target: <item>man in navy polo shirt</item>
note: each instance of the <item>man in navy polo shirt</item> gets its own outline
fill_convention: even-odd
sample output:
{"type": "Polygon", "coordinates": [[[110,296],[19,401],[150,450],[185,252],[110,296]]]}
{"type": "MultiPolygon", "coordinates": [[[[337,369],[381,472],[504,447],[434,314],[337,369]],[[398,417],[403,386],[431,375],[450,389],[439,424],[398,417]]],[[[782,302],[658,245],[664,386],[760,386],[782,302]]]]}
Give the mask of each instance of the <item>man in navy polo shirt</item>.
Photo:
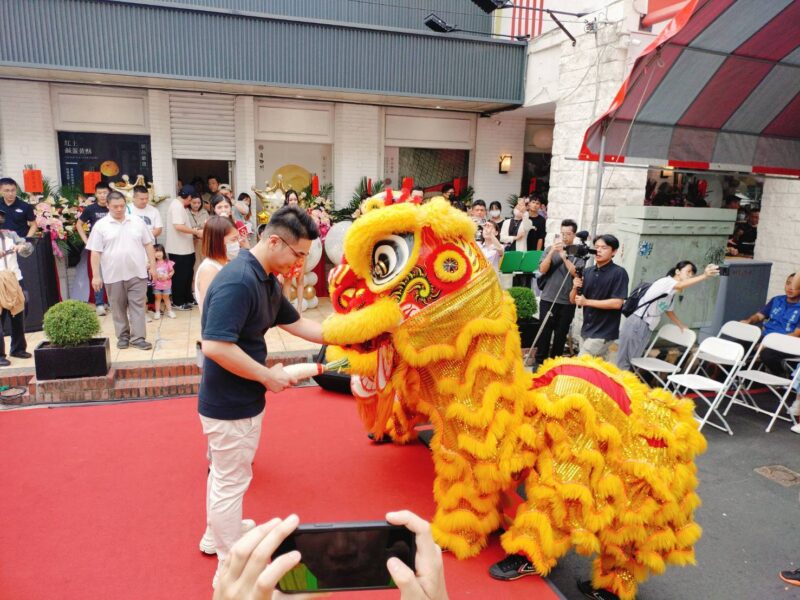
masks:
{"type": "Polygon", "coordinates": [[[583,325],[581,331],[580,355],[590,355],[608,360],[610,346],[619,336],[621,310],[628,293],[629,279],[626,271],[614,263],[613,259],[620,244],[615,236],[606,234],[595,237],[595,265],[585,269],[583,278],[574,278],[569,302],[583,308],[583,325]],[[578,293],[578,288],[582,288],[582,294],[578,293]]]}
{"type": "Polygon", "coordinates": [[[294,267],[302,264],[309,252],[312,240],[319,237],[318,229],[309,215],[301,208],[288,206],[280,209],[273,214],[260,240],[252,250],[242,252],[222,269],[209,286],[204,301],[201,322],[204,361],[198,407],[204,433],[207,437],[211,461],[207,489],[207,530],[200,545],[202,551],[210,554],[216,552],[221,564],[248,523],[242,522],[242,500],[252,478],[251,465],[258,446],[264,412],[266,391],[277,393],[295,384],[295,380],[279,365],[266,367],[267,349],[264,337],[268,329],[275,326],[312,342],[322,343],[322,328],[320,324],[300,316],[284,296],[277,275],[288,276],[294,267]]]}
{"type": "Polygon", "coordinates": [[[15,233],[22,238],[33,236],[36,231],[36,226],[34,210],[32,205],[26,202],[17,196],[17,183],[12,178],[0,178],[0,192],[3,198],[3,204],[0,204],[0,208],[5,214],[5,223],[4,228],[15,233]]]}

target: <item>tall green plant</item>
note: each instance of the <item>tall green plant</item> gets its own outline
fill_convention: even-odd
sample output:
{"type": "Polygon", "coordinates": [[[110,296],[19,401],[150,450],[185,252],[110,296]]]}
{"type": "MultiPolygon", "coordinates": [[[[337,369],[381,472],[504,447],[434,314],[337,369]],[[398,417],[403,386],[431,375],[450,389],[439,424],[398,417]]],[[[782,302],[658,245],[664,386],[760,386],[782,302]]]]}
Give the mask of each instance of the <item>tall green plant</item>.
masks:
{"type": "Polygon", "coordinates": [[[350,202],[346,207],[336,210],[330,212],[332,222],[336,222],[354,219],[353,215],[359,208],[362,202],[369,197],[384,190],[383,182],[376,179],[373,180],[371,194],[367,190],[368,177],[362,177],[358,185],[354,191],[350,202]]]}

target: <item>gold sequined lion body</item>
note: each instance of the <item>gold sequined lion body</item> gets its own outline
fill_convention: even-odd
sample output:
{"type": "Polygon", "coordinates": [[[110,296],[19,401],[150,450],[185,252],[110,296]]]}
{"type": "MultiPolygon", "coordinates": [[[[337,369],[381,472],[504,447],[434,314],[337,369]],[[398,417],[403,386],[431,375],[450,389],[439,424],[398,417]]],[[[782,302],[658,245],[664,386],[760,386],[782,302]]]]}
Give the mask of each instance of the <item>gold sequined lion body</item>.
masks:
{"type": "Polygon", "coordinates": [[[436,541],[462,559],[477,554],[485,545],[489,534],[500,527],[508,494],[524,482],[526,495],[501,540],[508,553],[524,553],[544,575],[571,546],[583,554],[594,554],[593,583],[627,599],[634,598],[638,583],[669,565],[694,563],[693,545],[702,534],[692,515],[699,502],[694,456],[706,447],[694,421],[691,403],[645,385],[634,376],[597,359],[559,359],[548,361],[534,376],[524,370],[513,299],[500,288],[497,276],[474,242],[474,223],[439,197],[424,205],[394,201],[390,197],[367,200],[364,215],[353,224],[344,241],[345,262],[331,273],[329,283],[335,312],[323,325],[331,359],[348,358],[353,375],[352,386],[363,421],[376,437],[388,432],[396,442],[413,440],[415,424],[430,421],[435,429],[431,445],[435,467],[434,495],[437,508],[432,524],[436,541]]]}

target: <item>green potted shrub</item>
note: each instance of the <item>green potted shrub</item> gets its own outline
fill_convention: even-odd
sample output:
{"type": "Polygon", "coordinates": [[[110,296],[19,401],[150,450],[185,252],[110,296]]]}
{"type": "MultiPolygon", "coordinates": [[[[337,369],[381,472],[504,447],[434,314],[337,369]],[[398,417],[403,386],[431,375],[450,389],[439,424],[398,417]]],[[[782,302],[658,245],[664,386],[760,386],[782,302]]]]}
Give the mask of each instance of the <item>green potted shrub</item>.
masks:
{"type": "Polygon", "coordinates": [[[539,326],[539,321],[533,317],[537,309],[537,301],[531,289],[526,287],[511,287],[508,291],[515,303],[517,315],[517,323],[520,334],[522,348],[529,348],[532,344],[539,326]]]}
{"type": "Polygon", "coordinates": [[[34,350],[34,359],[37,380],[65,379],[81,377],[102,376],[107,375],[110,365],[110,348],[108,338],[99,338],[95,337],[100,331],[100,324],[95,311],[89,304],[75,300],[67,300],[58,303],[49,308],[44,316],[43,327],[47,340],[40,343],[34,350]]]}

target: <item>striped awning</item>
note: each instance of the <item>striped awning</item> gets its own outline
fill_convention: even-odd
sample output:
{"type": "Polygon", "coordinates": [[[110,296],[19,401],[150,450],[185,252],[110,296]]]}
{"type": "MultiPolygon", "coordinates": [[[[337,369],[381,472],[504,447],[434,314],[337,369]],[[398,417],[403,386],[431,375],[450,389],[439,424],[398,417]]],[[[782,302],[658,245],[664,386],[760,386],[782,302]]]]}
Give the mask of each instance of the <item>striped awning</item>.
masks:
{"type": "Polygon", "coordinates": [[[678,168],[706,169],[789,175],[800,175],[800,0],[690,0],[635,62],[631,73],[619,91],[608,111],[586,131],[579,159],[598,161],[602,134],[606,135],[605,158],[607,162],[666,165],[678,168]]]}

